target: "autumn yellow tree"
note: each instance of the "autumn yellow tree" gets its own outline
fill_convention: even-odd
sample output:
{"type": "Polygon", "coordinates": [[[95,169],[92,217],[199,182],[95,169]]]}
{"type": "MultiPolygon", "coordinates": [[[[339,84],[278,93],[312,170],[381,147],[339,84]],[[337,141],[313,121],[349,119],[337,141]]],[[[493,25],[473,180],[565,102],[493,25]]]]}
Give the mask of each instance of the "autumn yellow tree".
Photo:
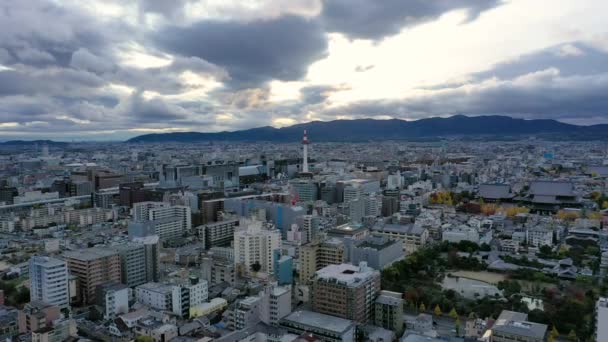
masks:
{"type": "Polygon", "coordinates": [[[419,311],[421,312],[425,312],[426,311],[426,307],[424,303],[421,303],[419,307],[419,311]]]}
{"type": "Polygon", "coordinates": [[[560,210],[556,215],[557,218],[564,221],[573,221],[579,218],[580,218],[580,213],[575,211],[570,211],[560,210]]]}
{"type": "Polygon", "coordinates": [[[437,316],[442,316],[442,311],[438,304],[435,306],[434,313],[437,316]]]}
{"type": "Polygon", "coordinates": [[[458,314],[455,308],[451,308],[453,309],[449,312],[449,316],[454,319],[457,319],[458,318],[458,314]]]}

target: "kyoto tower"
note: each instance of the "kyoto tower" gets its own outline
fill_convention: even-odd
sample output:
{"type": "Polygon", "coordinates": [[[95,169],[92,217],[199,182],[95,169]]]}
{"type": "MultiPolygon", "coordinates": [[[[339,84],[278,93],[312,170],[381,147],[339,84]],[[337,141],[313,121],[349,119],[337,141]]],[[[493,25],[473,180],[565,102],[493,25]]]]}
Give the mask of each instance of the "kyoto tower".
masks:
{"type": "Polygon", "coordinates": [[[308,146],[310,142],[309,141],[307,136],[307,132],[308,131],[304,130],[304,134],[302,139],[303,151],[303,166],[302,171],[303,173],[307,173],[309,172],[308,167],[308,146]]]}

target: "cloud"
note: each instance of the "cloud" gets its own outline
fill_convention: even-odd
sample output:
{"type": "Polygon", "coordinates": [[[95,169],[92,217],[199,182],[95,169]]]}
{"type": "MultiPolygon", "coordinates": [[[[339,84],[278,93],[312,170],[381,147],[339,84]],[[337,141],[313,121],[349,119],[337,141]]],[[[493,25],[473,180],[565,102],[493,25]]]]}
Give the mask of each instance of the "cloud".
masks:
{"type": "Polygon", "coordinates": [[[272,79],[286,81],[297,80],[303,77],[309,64],[325,56],[327,47],[326,35],[316,21],[294,16],[286,16],[269,20],[245,22],[204,20],[187,27],[167,27],[156,33],[152,39],[163,49],[184,57],[197,57],[225,69],[230,76],[229,85],[238,89],[256,87],[272,79]]]}
{"type": "Polygon", "coordinates": [[[99,56],[95,55],[85,48],[80,48],[73,53],[71,58],[70,65],[73,68],[85,70],[97,73],[101,73],[108,72],[114,69],[114,64],[106,59],[99,56]]]}
{"type": "Polygon", "coordinates": [[[373,117],[386,115],[399,118],[414,119],[432,116],[442,116],[458,114],[473,115],[507,115],[526,118],[542,118],[581,121],[608,115],[608,99],[605,95],[608,91],[608,73],[584,76],[580,75],[563,76],[558,69],[550,68],[505,80],[490,78],[474,83],[437,90],[430,90],[421,95],[395,100],[361,101],[337,108],[328,109],[322,114],[327,116],[350,115],[357,117],[373,117]]]}
{"type": "Polygon", "coordinates": [[[467,10],[467,22],[476,19],[484,11],[496,7],[502,2],[498,0],[415,0],[411,1],[399,0],[385,0],[381,1],[371,0],[324,0],[321,17],[327,31],[343,33],[350,38],[357,39],[368,39],[375,40],[399,33],[405,27],[412,26],[435,19],[447,12],[455,10],[467,10]]]}

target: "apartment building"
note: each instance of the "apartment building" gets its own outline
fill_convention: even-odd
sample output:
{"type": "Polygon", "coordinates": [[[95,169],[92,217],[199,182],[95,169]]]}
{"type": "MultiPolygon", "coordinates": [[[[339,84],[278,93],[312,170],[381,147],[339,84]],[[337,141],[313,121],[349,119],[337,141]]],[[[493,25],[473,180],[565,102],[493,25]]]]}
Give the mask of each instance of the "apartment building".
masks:
{"type": "Polygon", "coordinates": [[[363,262],[358,266],[348,264],[330,265],[316,272],[312,285],[312,306],[314,311],[348,319],[360,323],[365,323],[373,318],[374,310],[374,301],[380,290],[380,272],[369,267],[363,262]]]}
{"type": "Polygon", "coordinates": [[[84,304],[93,304],[96,298],[95,294],[97,286],[110,282],[121,282],[121,264],[120,255],[115,251],[106,248],[95,247],[76,251],[69,251],[64,253],[64,257],[67,263],[68,267],[70,273],[78,278],[81,299],[84,304]]]}

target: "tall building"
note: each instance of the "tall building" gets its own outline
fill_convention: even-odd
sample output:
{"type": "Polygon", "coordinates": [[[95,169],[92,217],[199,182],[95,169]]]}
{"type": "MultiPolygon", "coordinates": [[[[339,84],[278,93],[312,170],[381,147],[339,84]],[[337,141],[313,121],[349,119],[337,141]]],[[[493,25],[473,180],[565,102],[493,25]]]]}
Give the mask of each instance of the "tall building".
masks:
{"type": "Polygon", "coordinates": [[[234,260],[236,265],[240,265],[246,273],[250,272],[252,265],[260,264],[260,271],[268,273],[273,273],[273,251],[280,248],[281,244],[281,233],[275,229],[268,229],[264,227],[262,222],[255,220],[246,220],[243,229],[234,232],[234,260]]]}
{"type": "Polygon", "coordinates": [[[275,277],[279,285],[291,285],[293,282],[293,261],[292,256],[282,255],[280,250],[276,249],[273,253],[274,267],[274,271],[275,277]]]}
{"type": "Polygon", "coordinates": [[[291,302],[291,287],[273,287],[269,291],[268,295],[269,307],[269,323],[272,325],[278,325],[280,320],[286,316],[291,313],[292,309],[291,302]]]}
{"type": "Polygon", "coordinates": [[[309,179],[299,178],[291,181],[290,180],[290,184],[294,191],[297,195],[297,202],[315,202],[318,198],[318,187],[317,183],[309,179]]]}
{"type": "Polygon", "coordinates": [[[205,242],[205,248],[208,249],[214,247],[229,246],[232,241],[233,241],[235,228],[239,225],[239,219],[230,219],[227,220],[205,224],[196,228],[200,239],[205,242]]]}
{"type": "Polygon", "coordinates": [[[158,264],[159,264],[158,241],[158,237],[153,236],[142,238],[136,238],[135,241],[110,246],[109,248],[115,251],[120,255],[121,263],[121,279],[122,283],[130,287],[134,287],[152,281],[158,281],[159,275],[158,264]]]}
{"type": "Polygon", "coordinates": [[[110,282],[121,282],[121,264],[120,255],[115,251],[110,250],[106,248],[93,247],[88,249],[65,252],[64,257],[67,262],[69,272],[77,277],[79,282],[80,296],[84,304],[93,304],[96,298],[95,294],[98,285],[110,282]]]}
{"type": "Polygon", "coordinates": [[[403,307],[403,301],[401,293],[386,291],[381,291],[379,296],[376,299],[374,303],[374,325],[390,330],[395,332],[396,336],[401,336],[404,330],[403,307]]]}
{"type": "Polygon", "coordinates": [[[299,277],[301,282],[308,282],[315,274],[315,272],[329,265],[336,264],[342,264],[345,260],[345,247],[343,242],[338,239],[330,239],[322,242],[315,241],[301,247],[300,252],[300,273],[299,277]]]}
{"type": "Polygon", "coordinates": [[[380,272],[369,267],[363,262],[358,267],[350,264],[330,265],[316,272],[312,287],[312,305],[314,311],[348,319],[360,323],[365,323],[373,318],[374,310],[374,302],[376,297],[380,290],[380,272]]]}
{"type": "Polygon", "coordinates": [[[69,307],[68,278],[68,270],[66,262],[55,258],[39,256],[35,256],[30,259],[29,265],[30,281],[30,297],[32,301],[39,301],[62,308],[69,307]]]}
{"type": "Polygon", "coordinates": [[[187,206],[173,206],[169,203],[161,202],[141,202],[133,204],[133,220],[129,225],[129,235],[139,237],[149,235],[158,235],[161,240],[177,238],[182,237],[185,233],[190,232],[192,227],[191,208],[187,206]]]}
{"type": "Polygon", "coordinates": [[[317,236],[319,231],[320,221],[320,217],[313,215],[304,215],[299,217],[298,217],[296,221],[298,225],[305,234],[305,241],[310,242],[314,240],[317,236]]]}

